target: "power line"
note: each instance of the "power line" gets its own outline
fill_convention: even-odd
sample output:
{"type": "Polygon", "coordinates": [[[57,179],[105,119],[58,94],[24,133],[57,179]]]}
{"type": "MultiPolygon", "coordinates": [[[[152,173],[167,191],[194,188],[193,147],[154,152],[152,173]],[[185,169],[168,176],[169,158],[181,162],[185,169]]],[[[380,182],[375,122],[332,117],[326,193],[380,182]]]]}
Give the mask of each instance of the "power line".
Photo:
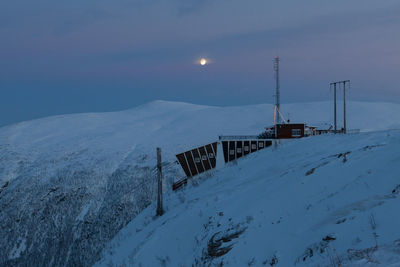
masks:
{"type": "Polygon", "coordinates": [[[344,122],[343,129],[343,133],[346,133],[347,131],[347,124],[346,105],[346,84],[349,84],[350,86],[350,80],[342,80],[344,81],[339,81],[330,83],[330,88],[331,88],[333,84],[334,90],[334,130],[336,134],[337,132],[337,103],[336,98],[337,88],[337,84],[339,84],[339,89],[340,87],[340,85],[343,84],[343,105],[344,119],[343,124],[344,122]]]}

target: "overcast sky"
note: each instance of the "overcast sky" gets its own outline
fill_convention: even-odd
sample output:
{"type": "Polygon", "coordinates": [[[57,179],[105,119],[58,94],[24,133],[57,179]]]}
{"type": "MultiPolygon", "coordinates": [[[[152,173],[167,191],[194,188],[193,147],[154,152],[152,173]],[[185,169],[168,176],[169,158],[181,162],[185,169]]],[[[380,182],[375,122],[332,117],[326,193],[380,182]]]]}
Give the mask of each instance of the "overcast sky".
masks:
{"type": "Polygon", "coordinates": [[[153,100],[159,99],[215,105],[237,105],[273,102],[273,81],[272,60],[275,55],[281,56],[281,102],[302,102],[326,100],[330,99],[329,82],[339,79],[352,79],[352,87],[348,95],[351,100],[400,102],[399,78],[400,74],[400,0],[304,0],[286,0],[281,1],[263,0],[106,0],[66,1],[42,0],[0,0],[0,126],[16,122],[50,115],[80,112],[121,110],[153,100]],[[203,67],[195,63],[202,57],[209,58],[212,63],[203,67]]]}

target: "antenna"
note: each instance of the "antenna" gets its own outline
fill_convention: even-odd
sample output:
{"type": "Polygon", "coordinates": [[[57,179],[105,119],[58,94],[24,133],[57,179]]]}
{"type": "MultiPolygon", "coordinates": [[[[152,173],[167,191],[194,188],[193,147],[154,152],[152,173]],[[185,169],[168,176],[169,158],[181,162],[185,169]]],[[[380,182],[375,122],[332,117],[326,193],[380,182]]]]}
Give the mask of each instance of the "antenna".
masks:
{"type": "Polygon", "coordinates": [[[279,60],[280,62],[279,56],[275,56],[274,61],[274,68],[276,84],[275,104],[274,120],[275,124],[281,123],[280,122],[280,89],[279,70],[279,60]]]}

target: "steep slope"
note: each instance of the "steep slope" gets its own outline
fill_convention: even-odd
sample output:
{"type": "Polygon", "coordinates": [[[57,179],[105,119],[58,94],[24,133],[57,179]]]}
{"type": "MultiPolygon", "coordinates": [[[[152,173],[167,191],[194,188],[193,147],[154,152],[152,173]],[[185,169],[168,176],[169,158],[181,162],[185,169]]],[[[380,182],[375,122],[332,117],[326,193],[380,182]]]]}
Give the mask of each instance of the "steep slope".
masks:
{"type": "Polygon", "coordinates": [[[400,214],[398,210],[400,203],[400,131],[388,131],[342,136],[320,136],[284,142],[277,147],[258,152],[227,166],[200,182],[190,185],[182,191],[168,195],[166,199],[166,214],[155,218],[153,204],[140,214],[119,233],[110,244],[98,266],[123,266],[127,265],[138,266],[292,266],[389,266],[398,266],[400,262],[400,214]]]}
{"type": "MultiPolygon", "coordinates": [[[[211,107],[161,101],[156,101],[136,108],[120,112],[80,114],[57,116],[11,125],[0,129],[0,244],[0,265],[22,265],[33,264],[38,266],[49,265],[90,265],[97,259],[104,245],[123,227],[154,200],[154,184],[155,147],[162,147],[167,183],[183,174],[175,163],[174,153],[215,140],[219,134],[256,134],[262,131],[264,126],[272,123],[271,105],[260,105],[240,107],[211,107]]],[[[380,129],[400,127],[400,105],[390,104],[351,102],[349,106],[350,128],[373,129],[378,125],[380,129]]],[[[310,123],[322,123],[331,120],[331,103],[292,104],[283,106],[283,110],[290,113],[292,121],[306,121],[310,123]]]]}

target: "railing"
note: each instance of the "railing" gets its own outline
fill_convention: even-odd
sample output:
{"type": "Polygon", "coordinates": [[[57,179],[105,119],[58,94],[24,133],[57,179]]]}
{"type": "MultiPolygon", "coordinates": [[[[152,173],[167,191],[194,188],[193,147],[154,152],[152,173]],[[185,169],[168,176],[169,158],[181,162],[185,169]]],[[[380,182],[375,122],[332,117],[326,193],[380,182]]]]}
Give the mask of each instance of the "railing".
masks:
{"type": "Polygon", "coordinates": [[[178,189],[184,185],[187,184],[188,179],[186,178],[184,179],[174,183],[172,188],[173,190],[174,191],[178,189]]]}
{"type": "Polygon", "coordinates": [[[259,136],[255,135],[236,135],[234,136],[219,136],[219,140],[250,140],[259,139],[259,136]]]}

